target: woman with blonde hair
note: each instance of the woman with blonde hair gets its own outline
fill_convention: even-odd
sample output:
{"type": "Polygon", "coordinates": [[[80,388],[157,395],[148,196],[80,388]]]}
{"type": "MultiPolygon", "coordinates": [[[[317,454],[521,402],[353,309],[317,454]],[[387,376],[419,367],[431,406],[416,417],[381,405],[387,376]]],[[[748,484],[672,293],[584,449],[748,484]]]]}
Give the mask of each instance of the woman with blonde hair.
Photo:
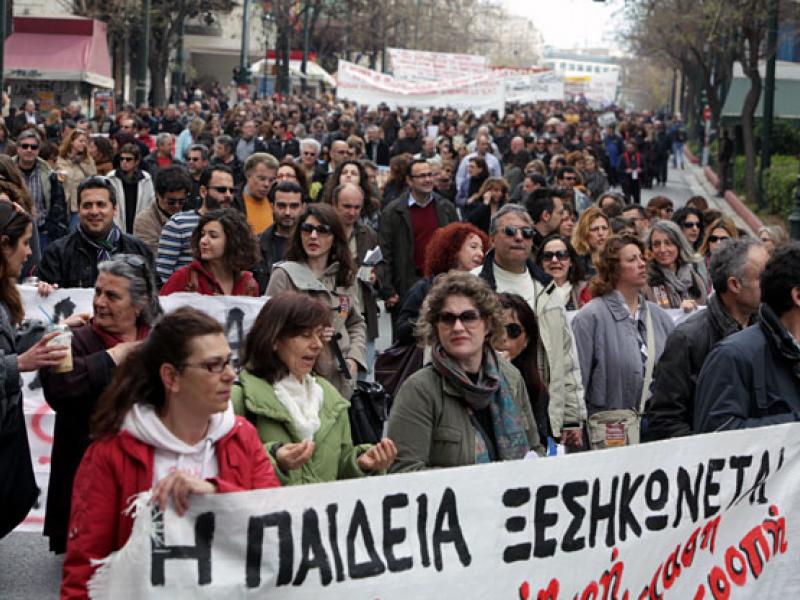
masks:
{"type": "Polygon", "coordinates": [[[74,130],[63,142],[59,149],[59,156],[56,163],[56,168],[62,175],[67,207],[70,213],[76,217],[78,210],[77,188],[84,179],[97,174],[96,165],[89,153],[89,137],[87,133],[81,130],[74,130]]]}
{"type": "MultiPolygon", "coordinates": [[[[717,250],[722,243],[730,239],[739,239],[739,233],[734,221],[731,218],[722,216],[713,221],[706,227],[704,240],[700,248],[699,253],[704,259],[706,267],[706,272],[710,274],[710,265],[711,257],[717,250]]],[[[713,286],[709,276],[707,283],[707,289],[713,292],[713,286]]]]}
{"type": "Polygon", "coordinates": [[[594,275],[596,271],[592,258],[598,254],[611,234],[610,221],[600,208],[592,206],[583,211],[579,218],[572,235],[572,244],[576,251],[583,271],[588,276],[594,275]]]}

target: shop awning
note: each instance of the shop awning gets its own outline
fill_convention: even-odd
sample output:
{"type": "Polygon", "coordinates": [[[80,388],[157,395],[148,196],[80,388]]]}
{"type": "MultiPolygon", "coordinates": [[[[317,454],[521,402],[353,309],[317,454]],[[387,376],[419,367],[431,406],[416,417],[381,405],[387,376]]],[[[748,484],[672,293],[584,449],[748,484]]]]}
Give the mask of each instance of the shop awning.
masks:
{"type": "MultiPolygon", "coordinates": [[[[800,68],[799,64],[777,61],[776,66],[774,117],[782,119],[800,120],[800,68]]],[[[733,79],[722,110],[722,125],[736,125],[740,120],[745,97],[750,88],[750,81],[743,74],[741,67],[737,62],[734,70],[733,79]]],[[[755,111],[756,118],[761,118],[763,114],[763,88],[765,69],[761,64],[759,69],[762,77],[762,93],[755,111]]]]}
{"type": "Polygon", "coordinates": [[[8,80],[23,79],[61,81],[79,81],[103,88],[113,88],[115,82],[111,76],[111,63],[108,49],[106,25],[99,21],[82,18],[50,18],[14,17],[14,33],[5,41],[4,76],[8,80]]]}

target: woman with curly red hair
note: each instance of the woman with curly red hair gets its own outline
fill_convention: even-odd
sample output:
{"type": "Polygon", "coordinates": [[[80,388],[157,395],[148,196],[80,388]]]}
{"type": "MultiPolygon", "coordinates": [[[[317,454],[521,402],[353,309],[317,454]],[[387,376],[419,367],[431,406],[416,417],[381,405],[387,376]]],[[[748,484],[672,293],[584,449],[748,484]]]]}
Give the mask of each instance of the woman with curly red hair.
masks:
{"type": "Polygon", "coordinates": [[[398,318],[397,341],[401,346],[415,343],[414,328],[423,302],[436,276],[453,270],[469,272],[482,265],[486,253],[490,247],[490,242],[486,233],[469,223],[455,222],[437,230],[426,248],[424,275],[411,289],[405,299],[398,318]]]}

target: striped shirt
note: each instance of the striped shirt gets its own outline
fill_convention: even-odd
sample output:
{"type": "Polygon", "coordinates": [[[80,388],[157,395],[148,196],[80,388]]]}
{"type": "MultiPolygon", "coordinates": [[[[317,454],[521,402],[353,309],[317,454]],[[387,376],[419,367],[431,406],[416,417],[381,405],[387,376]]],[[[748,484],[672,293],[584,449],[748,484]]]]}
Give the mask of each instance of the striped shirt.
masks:
{"type": "Polygon", "coordinates": [[[200,215],[197,210],[180,212],[172,216],[163,228],[159,242],[156,264],[156,270],[159,278],[162,283],[166,282],[169,278],[178,268],[188,265],[192,262],[191,237],[200,220],[200,215]]]}

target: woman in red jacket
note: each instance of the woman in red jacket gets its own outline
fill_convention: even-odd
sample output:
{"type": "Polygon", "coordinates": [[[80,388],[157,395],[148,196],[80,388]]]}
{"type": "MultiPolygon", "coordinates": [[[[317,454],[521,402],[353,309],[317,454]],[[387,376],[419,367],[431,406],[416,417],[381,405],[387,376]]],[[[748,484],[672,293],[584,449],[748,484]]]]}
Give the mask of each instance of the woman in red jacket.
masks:
{"type": "Polygon", "coordinates": [[[200,218],[199,222],[191,237],[191,246],[194,262],[175,271],[162,288],[160,294],[163,296],[178,292],[194,292],[207,295],[230,295],[259,296],[259,287],[250,270],[258,261],[259,257],[256,242],[243,215],[237,209],[221,209],[208,212],[200,218]]]}
{"type": "Polygon", "coordinates": [[[109,387],[100,399],[91,424],[94,442],[86,452],[76,475],[61,592],[61,598],[87,598],[87,581],[95,570],[91,560],[105,557],[125,544],[131,533],[133,520],[125,511],[136,494],[152,489],[154,502],[163,510],[169,502],[180,516],[186,512],[191,495],[220,493],[280,486],[256,431],[247,420],[235,417],[229,400],[235,374],[231,366],[231,352],[220,323],[196,309],[185,307],[165,316],[153,329],[148,339],[119,366],[109,387]]]}

